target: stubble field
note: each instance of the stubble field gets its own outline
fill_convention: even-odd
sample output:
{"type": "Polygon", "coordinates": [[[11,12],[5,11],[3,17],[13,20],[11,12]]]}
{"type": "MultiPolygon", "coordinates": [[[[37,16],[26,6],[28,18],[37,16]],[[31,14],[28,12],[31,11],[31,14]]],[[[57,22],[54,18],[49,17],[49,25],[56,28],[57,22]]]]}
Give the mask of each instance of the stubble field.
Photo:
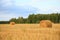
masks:
{"type": "Polygon", "coordinates": [[[0,40],[60,40],[60,24],[53,24],[52,28],[40,28],[40,25],[38,24],[17,24],[13,25],[7,24],[0,24],[0,40]]]}

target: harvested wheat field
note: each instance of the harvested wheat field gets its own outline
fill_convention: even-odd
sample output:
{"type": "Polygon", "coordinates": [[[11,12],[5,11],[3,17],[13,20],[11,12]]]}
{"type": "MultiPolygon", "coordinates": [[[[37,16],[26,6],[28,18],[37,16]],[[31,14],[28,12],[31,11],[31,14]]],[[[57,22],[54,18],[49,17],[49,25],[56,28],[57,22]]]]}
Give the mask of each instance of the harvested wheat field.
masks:
{"type": "Polygon", "coordinates": [[[7,24],[0,24],[0,40],[60,40],[60,24],[54,24],[53,23],[52,28],[40,28],[40,25],[38,24],[17,24],[13,25],[7,24]]]}

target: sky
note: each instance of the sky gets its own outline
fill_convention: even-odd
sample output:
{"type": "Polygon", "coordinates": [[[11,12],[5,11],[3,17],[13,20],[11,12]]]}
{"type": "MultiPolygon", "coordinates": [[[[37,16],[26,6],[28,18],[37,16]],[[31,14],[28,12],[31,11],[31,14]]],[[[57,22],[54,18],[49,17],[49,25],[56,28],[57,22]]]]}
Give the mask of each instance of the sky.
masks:
{"type": "Polygon", "coordinates": [[[0,0],[0,21],[6,21],[11,19],[12,18],[16,18],[21,17],[21,16],[25,18],[28,17],[29,14],[34,14],[32,13],[36,14],[40,13],[40,14],[53,13],[58,13],[56,12],[60,13],[60,0],[0,0]]]}

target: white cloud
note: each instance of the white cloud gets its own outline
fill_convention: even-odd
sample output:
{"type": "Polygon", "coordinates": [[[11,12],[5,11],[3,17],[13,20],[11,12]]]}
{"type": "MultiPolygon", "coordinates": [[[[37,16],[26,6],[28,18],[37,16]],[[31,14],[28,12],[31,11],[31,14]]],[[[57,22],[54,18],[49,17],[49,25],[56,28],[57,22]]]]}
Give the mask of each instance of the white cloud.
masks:
{"type": "Polygon", "coordinates": [[[14,13],[10,13],[7,11],[1,11],[0,13],[0,17],[1,19],[0,20],[8,20],[12,18],[16,18],[16,15],[14,13]]]}
{"type": "Polygon", "coordinates": [[[59,0],[33,0],[31,3],[32,6],[36,8],[41,10],[43,14],[44,13],[51,13],[56,12],[60,12],[60,4],[59,6],[60,2],[59,0]]]}
{"type": "Polygon", "coordinates": [[[22,0],[18,1],[20,0],[15,0],[16,7],[17,6],[26,6],[26,5],[34,7],[41,10],[38,11],[42,10],[40,11],[46,11],[50,10],[54,11],[52,10],[57,11],[58,9],[59,8],[60,11],[60,5],[59,4],[58,4],[60,1],[58,0],[33,0],[25,1],[27,0],[23,1],[25,0],[20,1],[22,0]],[[59,7],[57,7],[58,5],[59,5],[59,7]],[[55,10],[55,8],[56,8],[56,9],[55,10]]]}
{"type": "Polygon", "coordinates": [[[59,0],[2,0],[3,6],[13,6],[13,5],[17,6],[21,6],[25,7],[30,6],[41,10],[38,11],[42,10],[40,11],[46,11],[50,10],[54,11],[52,10],[57,11],[59,11],[60,9],[59,1],[60,2],[59,0]],[[58,7],[58,5],[59,5],[59,6],[58,7]],[[58,8],[59,8],[59,9],[58,10],[58,8]]]}
{"type": "Polygon", "coordinates": [[[1,0],[1,3],[3,7],[8,7],[13,5],[12,0],[1,0]]]}

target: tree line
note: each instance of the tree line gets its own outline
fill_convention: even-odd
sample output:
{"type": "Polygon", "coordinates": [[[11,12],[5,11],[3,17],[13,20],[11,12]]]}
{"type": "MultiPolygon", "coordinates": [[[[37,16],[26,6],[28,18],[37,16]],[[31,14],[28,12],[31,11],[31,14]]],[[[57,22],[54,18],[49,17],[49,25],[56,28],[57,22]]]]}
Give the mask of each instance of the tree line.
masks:
{"type": "MultiPolygon", "coordinates": [[[[10,19],[7,23],[12,22],[14,22],[18,24],[23,23],[38,23],[42,20],[50,20],[55,23],[60,23],[60,13],[52,13],[50,14],[31,14],[26,18],[21,17],[15,18],[10,19]]],[[[0,22],[1,22],[1,21],[0,20],[0,22]]]]}

